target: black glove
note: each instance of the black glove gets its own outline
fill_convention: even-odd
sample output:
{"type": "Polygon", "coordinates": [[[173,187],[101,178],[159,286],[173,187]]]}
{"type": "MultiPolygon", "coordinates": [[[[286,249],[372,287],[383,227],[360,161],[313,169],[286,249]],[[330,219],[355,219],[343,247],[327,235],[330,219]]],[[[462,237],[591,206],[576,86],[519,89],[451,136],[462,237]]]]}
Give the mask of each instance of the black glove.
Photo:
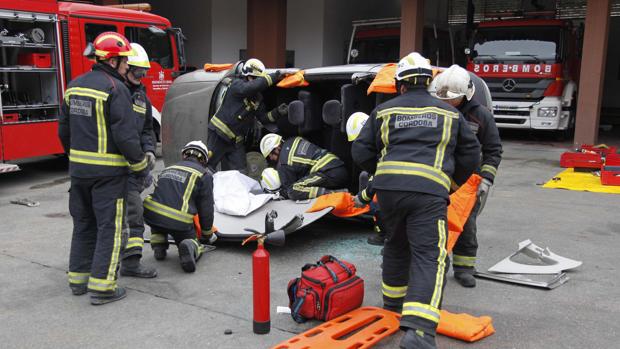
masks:
{"type": "Polygon", "coordinates": [[[282,116],[286,116],[288,113],[288,105],[285,103],[281,103],[277,108],[278,113],[282,116]]]}
{"type": "Polygon", "coordinates": [[[279,70],[276,70],[274,74],[275,82],[278,82],[284,78],[284,74],[279,70]]]}

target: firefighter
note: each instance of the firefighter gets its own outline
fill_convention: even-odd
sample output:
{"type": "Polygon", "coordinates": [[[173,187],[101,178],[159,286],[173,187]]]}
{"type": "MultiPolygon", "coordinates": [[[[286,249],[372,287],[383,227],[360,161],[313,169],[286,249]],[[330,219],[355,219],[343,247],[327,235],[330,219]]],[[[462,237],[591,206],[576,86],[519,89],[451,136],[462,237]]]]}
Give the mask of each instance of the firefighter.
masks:
{"type": "Polygon", "coordinates": [[[436,97],[445,101],[460,111],[464,116],[480,144],[482,153],[480,166],[476,171],[482,178],[478,191],[478,199],[453,250],[452,261],[455,279],[464,287],[475,287],[476,283],[474,276],[476,256],[478,245],[476,235],[477,230],[476,219],[485,203],[489,190],[492,185],[500,163],[502,154],[502,147],[498,129],[495,123],[493,115],[488,109],[472,99],[475,88],[468,72],[457,65],[453,65],[438,76],[433,83],[436,97]]]}
{"type": "MultiPolygon", "coordinates": [[[[144,242],[143,238],[144,228],[142,200],[140,194],[150,183],[150,174],[144,175],[130,174],[128,183],[127,206],[127,225],[129,229],[129,238],[123,251],[120,272],[121,276],[130,276],[144,278],[152,278],[158,275],[154,268],[145,266],[140,263],[144,242]]],[[[129,57],[128,62],[129,67],[126,77],[126,83],[132,95],[132,106],[136,119],[137,128],[140,133],[140,141],[142,149],[148,159],[150,169],[155,166],[155,140],[153,136],[153,120],[151,103],[146,94],[145,86],[142,84],[141,80],[150,68],[150,64],[148,55],[143,47],[136,43],[131,43],[131,47],[137,55],[129,57]]]]}
{"type": "Polygon", "coordinates": [[[194,215],[198,215],[201,228],[202,239],[211,244],[215,242],[217,238],[213,231],[214,206],[213,191],[213,177],[207,168],[208,158],[208,150],[202,141],[191,141],[181,149],[182,161],[163,170],[159,176],[155,187],[155,191],[144,200],[144,219],[151,229],[151,245],[156,260],[164,260],[167,254],[168,244],[168,233],[173,237],[178,248],[181,266],[185,272],[194,272],[196,268],[196,263],[206,249],[198,239],[194,224],[194,215]]]}
{"type": "MultiPolygon", "coordinates": [[[[383,246],[386,235],[383,222],[380,216],[380,212],[377,206],[371,203],[375,193],[372,185],[373,177],[364,171],[362,175],[368,179],[366,187],[359,192],[353,199],[355,207],[360,208],[370,204],[374,211],[373,222],[373,229],[376,234],[371,235],[367,240],[370,245],[383,246]]],[[[349,142],[353,142],[359,135],[362,128],[368,120],[369,116],[362,112],[355,112],[347,119],[346,128],[347,137],[349,142]]]]}
{"type": "Polygon", "coordinates": [[[400,343],[401,348],[436,348],[435,336],[440,314],[447,258],[446,244],[447,234],[447,208],[452,180],[458,185],[465,183],[478,164],[480,148],[478,143],[463,117],[457,110],[446,103],[430,96],[426,89],[432,78],[432,69],[427,59],[414,51],[399,61],[395,76],[397,89],[400,95],[376,107],[352,147],[353,160],[363,169],[374,174],[373,183],[386,226],[388,236],[385,243],[383,260],[382,285],[384,308],[402,313],[400,325],[406,332],[400,343]]]}
{"type": "Polygon", "coordinates": [[[135,55],[126,37],[114,32],[104,32],[95,38],[93,45],[95,62],[91,71],[78,77],[71,82],[66,90],[59,120],[59,137],[69,158],[69,169],[71,180],[69,207],[74,226],[71,246],[68,279],[73,295],[80,295],[90,291],[92,305],[104,304],[124,298],[126,294],[125,289],[117,286],[117,271],[123,239],[123,225],[128,176],[130,172],[140,174],[148,169],[148,159],[143,152],[132,108],[131,95],[123,80],[128,68],[127,57],[135,55]]]}
{"type": "Polygon", "coordinates": [[[279,193],[285,198],[293,200],[302,200],[315,198],[324,194],[336,191],[341,191],[348,185],[348,175],[344,164],[338,157],[300,137],[293,137],[284,141],[279,134],[270,133],[261,138],[260,147],[262,155],[275,165],[282,188],[279,193]]]}
{"type": "Polygon", "coordinates": [[[261,92],[279,81],[281,75],[279,71],[271,74],[266,74],[264,65],[259,59],[251,58],[244,63],[241,70],[241,77],[234,78],[226,91],[222,104],[210,120],[208,128],[208,147],[210,151],[209,165],[214,171],[218,164],[222,162],[221,170],[235,170],[246,171],[246,156],[244,143],[247,135],[254,127],[257,118],[264,123],[275,123],[280,116],[287,115],[288,109],[286,104],[282,104],[267,113],[261,92]]]}

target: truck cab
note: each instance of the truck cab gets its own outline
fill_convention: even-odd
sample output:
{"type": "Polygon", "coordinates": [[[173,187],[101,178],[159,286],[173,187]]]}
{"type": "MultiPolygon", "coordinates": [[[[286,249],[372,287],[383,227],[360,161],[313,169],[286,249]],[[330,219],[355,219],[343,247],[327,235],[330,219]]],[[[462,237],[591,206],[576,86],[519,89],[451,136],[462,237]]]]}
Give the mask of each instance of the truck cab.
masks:
{"type": "Polygon", "coordinates": [[[575,100],[579,66],[575,31],[569,21],[541,19],[523,19],[521,20],[505,20],[480,23],[466,52],[468,59],[467,68],[485,80],[491,92],[493,101],[493,113],[498,127],[503,128],[537,129],[544,130],[569,130],[574,126],[575,100]]]}

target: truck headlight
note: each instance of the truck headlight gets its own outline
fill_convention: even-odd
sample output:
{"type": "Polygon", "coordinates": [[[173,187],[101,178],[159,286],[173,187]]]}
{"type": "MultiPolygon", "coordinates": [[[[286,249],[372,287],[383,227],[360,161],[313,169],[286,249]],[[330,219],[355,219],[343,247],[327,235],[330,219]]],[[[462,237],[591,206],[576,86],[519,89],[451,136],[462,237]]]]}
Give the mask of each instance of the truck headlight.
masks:
{"type": "Polygon", "coordinates": [[[540,117],[553,118],[557,116],[558,111],[558,107],[542,107],[538,109],[538,117],[540,117]]]}

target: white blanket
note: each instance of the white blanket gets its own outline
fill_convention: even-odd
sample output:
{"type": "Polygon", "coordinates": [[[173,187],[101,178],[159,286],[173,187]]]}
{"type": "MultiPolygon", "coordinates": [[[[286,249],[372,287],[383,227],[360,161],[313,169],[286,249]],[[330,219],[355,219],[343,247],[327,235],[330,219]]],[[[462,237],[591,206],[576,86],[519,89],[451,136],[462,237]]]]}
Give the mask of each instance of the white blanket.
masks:
{"type": "Polygon", "coordinates": [[[214,189],[213,191],[216,211],[222,213],[235,216],[246,216],[266,203],[273,198],[273,194],[252,194],[262,192],[259,182],[235,170],[233,171],[221,171],[214,174],[214,189]]]}

